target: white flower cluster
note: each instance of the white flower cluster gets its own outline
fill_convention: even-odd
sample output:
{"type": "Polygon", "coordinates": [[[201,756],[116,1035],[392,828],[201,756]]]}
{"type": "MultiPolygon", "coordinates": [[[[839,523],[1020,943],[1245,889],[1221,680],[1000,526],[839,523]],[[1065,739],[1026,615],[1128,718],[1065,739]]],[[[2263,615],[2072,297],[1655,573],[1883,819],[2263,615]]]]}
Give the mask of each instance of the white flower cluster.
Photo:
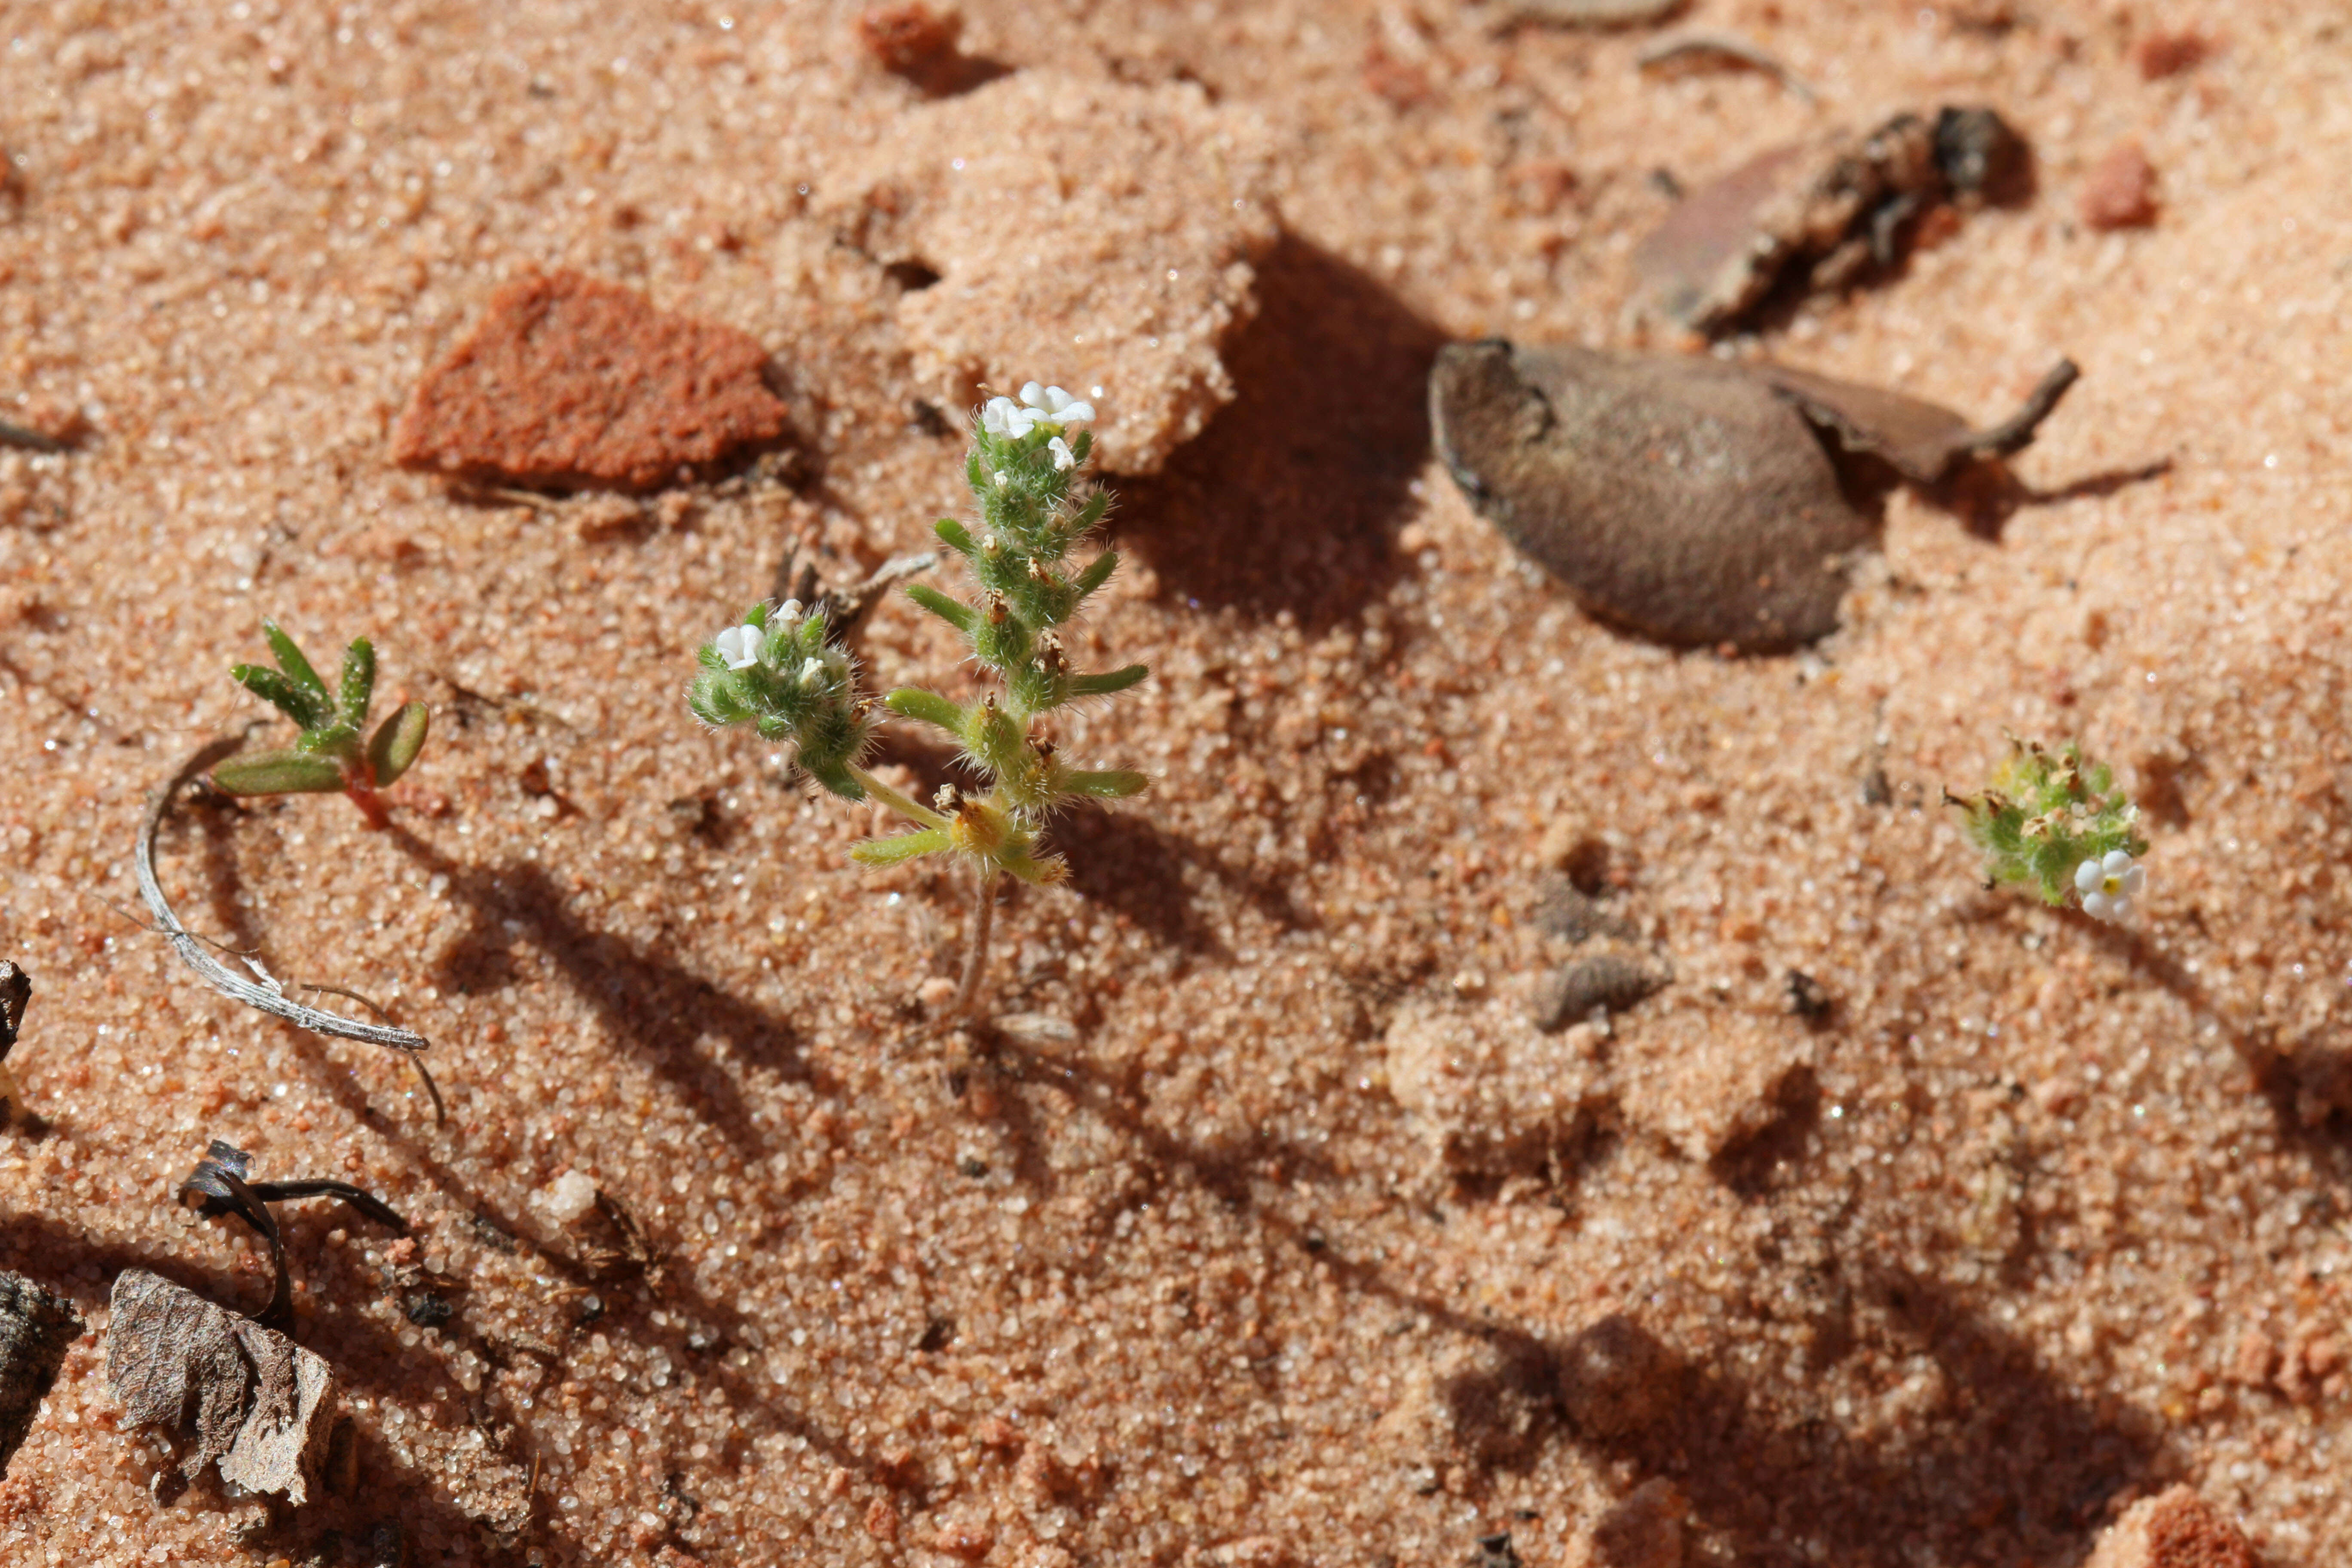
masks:
{"type": "Polygon", "coordinates": [[[2074,879],[2084,912],[2102,921],[2119,922],[2129,916],[2133,901],[2145,887],[2146,874],[2127,852],[2118,848],[2102,858],[2085,860],[2078,868],[2074,879]]]}
{"type": "MultiPolygon", "coordinates": [[[[1003,437],[1025,437],[1040,423],[1058,426],[1093,420],[1097,416],[1092,406],[1058,386],[1046,387],[1032,380],[1022,387],[1020,404],[1002,395],[990,399],[982,409],[982,426],[989,434],[1003,437]]],[[[1058,433],[1046,444],[1059,469],[1074,467],[1075,456],[1064,437],[1058,433]]]]}
{"type": "MultiPolygon", "coordinates": [[[[772,639],[790,640],[804,613],[798,600],[785,600],[771,616],[767,631],[749,622],[720,631],[711,644],[730,670],[742,670],[761,662],[772,639]]],[[[808,688],[828,675],[838,676],[846,672],[847,656],[828,644],[819,656],[804,658],[796,677],[801,687],[808,688]]]]}

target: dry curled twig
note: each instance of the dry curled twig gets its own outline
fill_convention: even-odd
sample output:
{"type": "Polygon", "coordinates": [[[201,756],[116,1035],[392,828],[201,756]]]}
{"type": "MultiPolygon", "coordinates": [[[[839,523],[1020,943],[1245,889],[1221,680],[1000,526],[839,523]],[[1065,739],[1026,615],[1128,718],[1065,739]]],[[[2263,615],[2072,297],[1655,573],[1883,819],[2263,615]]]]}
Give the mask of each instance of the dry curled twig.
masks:
{"type": "MultiPolygon", "coordinates": [[[[436,1120],[446,1119],[441,1098],[418,1055],[431,1045],[424,1036],[387,1024],[374,1024],[293,1002],[284,994],[282,984],[265,974],[258,980],[241,977],[205,950],[202,940],[182,923],[163,892],[154,867],[154,845],[162,824],[182,790],[194,779],[239,749],[239,737],[226,737],[209,743],[188,760],[164,785],[143,820],[134,853],[134,867],[143,900],[155,922],[155,929],[171,943],[181,959],[214,989],[231,998],[317,1033],[394,1048],[406,1054],[424,1079],[436,1110],[436,1120]]],[[[335,991],[340,988],[313,986],[312,990],[335,991]]]]}

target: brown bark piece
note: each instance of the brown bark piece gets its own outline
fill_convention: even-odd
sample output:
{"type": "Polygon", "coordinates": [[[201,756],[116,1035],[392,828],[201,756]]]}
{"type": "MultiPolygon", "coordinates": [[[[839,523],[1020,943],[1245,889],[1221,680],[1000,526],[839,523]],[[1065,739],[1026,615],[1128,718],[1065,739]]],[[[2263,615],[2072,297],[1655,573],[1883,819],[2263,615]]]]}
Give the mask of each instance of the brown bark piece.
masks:
{"type": "Polygon", "coordinates": [[[2132,1505],[2101,1538],[2085,1568],[2259,1568],[2259,1561],[2247,1539],[2229,1518],[2183,1484],[2132,1505]]]}
{"type": "Polygon", "coordinates": [[[277,1492],[299,1507],[311,1496],[328,1449],[336,1402],[335,1374],[327,1362],[285,1337],[150,1272],[130,1269],[118,1277],[112,1293],[107,1365],[110,1385],[131,1426],[162,1425],[194,1446],[182,1460],[183,1472],[192,1478],[215,1461],[224,1481],[257,1493],[277,1492]]]}
{"type": "Polygon", "coordinates": [[[482,321],[423,377],[394,429],[394,458],[402,465],[482,481],[563,488],[656,489],[742,448],[776,440],[787,427],[787,410],[761,379],[768,355],[757,340],[734,329],[661,312],[635,291],[571,272],[527,275],[498,290],[482,321]]]}
{"type": "Polygon", "coordinates": [[[1867,133],[1841,130],[1760,154],[1689,193],[1636,247],[1633,263],[1653,306],[1670,319],[1711,336],[1738,327],[1790,277],[1804,277],[1811,288],[1838,288],[1874,262],[1883,267],[1896,259],[1899,232],[1917,215],[1948,198],[1969,204],[2011,195],[2027,156],[2023,141],[1990,109],[1949,107],[1928,118],[1899,114],[1867,133]]]}
{"type": "Polygon", "coordinates": [[[2071,361],[2062,361],[2012,417],[1980,431],[1949,408],[1890,390],[1843,382],[1776,363],[1759,364],[1756,373],[1794,401],[1809,421],[1836,437],[1843,450],[1880,456],[1913,484],[1939,484],[1972,458],[2006,456],[2023,447],[2078,375],[2071,361]]]}
{"type": "Polygon", "coordinates": [[[2138,142],[2126,142],[2114,149],[2092,169],[2079,196],[2079,210],[2084,224],[2094,229],[2103,231],[2153,226],[2158,216],[2157,174],[2138,142]]]}
{"type": "Polygon", "coordinates": [[[26,1436],[41,1403],[54,1384],[68,1346],[85,1327],[68,1302],[13,1272],[0,1272],[0,1475],[4,1475],[26,1436]]]}
{"type": "Polygon", "coordinates": [[[971,408],[985,391],[1011,394],[1030,379],[1063,387],[1095,404],[1097,461],[1109,473],[1153,474],[1235,394],[1222,349],[1255,311],[1255,268],[1277,237],[1271,190],[1273,142],[1254,113],[1213,105],[1193,83],[1144,87],[1032,68],[909,113],[833,197],[829,210],[850,241],[881,264],[938,280],[903,293],[897,310],[919,376],[948,407],[971,408]]]}

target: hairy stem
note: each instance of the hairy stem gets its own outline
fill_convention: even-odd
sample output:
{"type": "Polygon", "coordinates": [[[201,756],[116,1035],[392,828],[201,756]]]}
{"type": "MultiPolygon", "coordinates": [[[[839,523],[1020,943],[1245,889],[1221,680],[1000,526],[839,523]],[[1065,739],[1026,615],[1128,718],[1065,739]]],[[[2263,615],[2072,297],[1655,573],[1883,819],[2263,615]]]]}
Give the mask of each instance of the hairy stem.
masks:
{"type": "Polygon", "coordinates": [[[863,767],[851,763],[846,771],[871,796],[902,816],[920,826],[945,830],[951,825],[949,818],[923,805],[885,784],[863,767]]]}
{"type": "Polygon", "coordinates": [[[961,1021],[969,1017],[976,1005],[982,985],[992,931],[996,888],[1001,874],[992,868],[982,868],[978,874],[978,895],[972,932],[966,950],[961,975],[950,1014],[950,1021],[961,1021]]]}

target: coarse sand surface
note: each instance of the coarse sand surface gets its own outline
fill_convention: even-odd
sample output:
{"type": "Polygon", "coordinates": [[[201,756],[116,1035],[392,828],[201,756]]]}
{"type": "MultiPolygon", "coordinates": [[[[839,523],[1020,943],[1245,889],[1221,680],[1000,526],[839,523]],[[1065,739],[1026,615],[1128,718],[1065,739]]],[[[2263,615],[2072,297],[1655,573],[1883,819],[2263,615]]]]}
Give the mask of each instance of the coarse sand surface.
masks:
{"type": "MultiPolygon", "coordinates": [[[[0,1561],[12,1564],[1076,1564],[2072,1565],[2134,1501],[2186,1484],[2279,1568],[2352,1561],[2347,1269],[2352,1263],[2352,750],[2347,746],[2352,35],[2340,5],[2057,0],[1694,0],[1670,26],[1745,37],[1793,73],[1639,67],[1664,32],[1511,26],[1506,0],[970,0],[952,68],[892,75],[843,4],[19,0],[0,13],[0,420],[75,438],[62,454],[0,445],[0,948],[37,986],[10,1068],[32,1115],[0,1138],[0,1264],[69,1298],[89,1324],[0,1488],[0,1561]],[[1784,658],[1671,650],[1596,625],[1479,521],[1430,451],[1423,378],[1449,338],[1685,347],[1630,316],[1633,247],[1685,188],[1783,142],[1973,102],[1996,105],[2034,150],[2031,195],[1940,222],[1892,275],[1780,310],[1745,351],[1998,418],[2063,353],[2084,375],[2015,468],[2023,504],[1974,526],[1903,490],[1830,638],[1784,658]],[[1002,907],[990,1030],[933,1027],[971,910],[956,875],[848,862],[875,814],[806,795],[771,745],[687,715],[693,649],[802,566],[852,583],[961,510],[962,410],[1033,375],[1087,392],[1138,453],[1111,527],[1126,563],[1076,641],[1089,666],[1149,660],[1151,681],[1061,726],[1073,754],[1151,773],[1149,796],[1056,828],[1075,878],[1002,907]],[[649,498],[466,489],[393,462],[392,428],[420,381],[515,279],[568,268],[758,341],[791,426],[778,447],[649,498]],[[260,1244],[172,1195],[211,1137],[250,1150],[257,1178],[341,1177],[385,1198],[407,1238],[323,1201],[282,1205],[300,1343],[331,1363],[357,1436],[357,1475],[297,1510],[174,1475],[152,1434],[125,1430],[103,1374],[111,1281],[139,1267],[250,1312],[270,1286],[260,1244]],[[396,1053],[304,1034],[207,992],[139,918],[129,855],[150,794],[202,744],[276,715],[230,682],[271,616],[322,660],[362,633],[379,650],[379,702],[427,701],[435,735],[380,832],[332,795],[178,805],[160,868],[188,925],[295,983],[357,989],[431,1038],[446,1125],[396,1053]],[[2083,742],[2147,807],[2148,891],[2128,927],[1989,890],[1939,791],[1982,784],[2010,732],[2083,742]],[[896,195],[873,171],[918,114],[968,138],[980,174],[1039,147],[1057,172],[998,216],[935,164],[896,195]],[[1525,1020],[1549,970],[1604,950],[1668,983],[1605,1019],[1542,1035],[1525,1020]],[[2084,188],[2126,145],[2152,170],[2147,226],[2087,227],[2084,188]],[[1091,168],[1083,122],[1040,131],[1049,71],[1077,80],[1125,164],[1091,168]],[[956,255],[873,254],[835,205],[856,190],[914,237],[956,255]],[[1127,201],[1183,210],[1087,245],[1127,201]]],[[[947,631],[894,595],[856,639],[874,682],[979,689],[947,631]]],[[[950,759],[895,730],[877,763],[928,794],[950,759]]]]}

